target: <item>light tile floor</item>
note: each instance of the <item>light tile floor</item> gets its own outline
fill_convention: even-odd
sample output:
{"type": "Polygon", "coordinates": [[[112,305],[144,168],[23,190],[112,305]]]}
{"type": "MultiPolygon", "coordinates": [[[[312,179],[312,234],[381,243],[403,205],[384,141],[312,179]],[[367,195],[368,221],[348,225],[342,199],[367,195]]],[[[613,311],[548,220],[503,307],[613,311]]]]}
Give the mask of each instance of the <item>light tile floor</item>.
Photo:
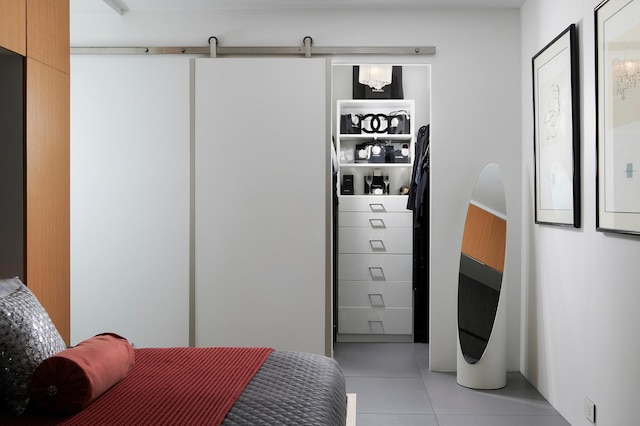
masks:
{"type": "Polygon", "coordinates": [[[346,378],[347,393],[357,393],[357,426],[568,426],[569,424],[520,373],[508,373],[506,388],[488,391],[468,389],[457,384],[455,373],[444,373],[430,372],[428,368],[428,345],[407,343],[336,343],[334,347],[334,357],[342,367],[346,378]]]}

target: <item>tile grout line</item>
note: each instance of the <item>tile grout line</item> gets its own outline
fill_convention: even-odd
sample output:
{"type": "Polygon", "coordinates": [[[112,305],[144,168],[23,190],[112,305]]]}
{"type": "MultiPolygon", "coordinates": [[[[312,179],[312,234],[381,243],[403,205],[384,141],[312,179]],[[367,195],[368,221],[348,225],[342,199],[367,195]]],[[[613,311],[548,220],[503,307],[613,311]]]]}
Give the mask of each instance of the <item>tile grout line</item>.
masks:
{"type": "MultiPolygon", "coordinates": [[[[435,412],[435,408],[431,400],[431,396],[430,396],[425,377],[422,373],[419,362],[418,358],[418,354],[417,354],[414,349],[413,354],[414,361],[420,378],[422,383],[425,390],[426,395],[437,426],[441,425],[435,412]]],[[[429,361],[427,361],[427,370],[429,367],[429,361]]]]}

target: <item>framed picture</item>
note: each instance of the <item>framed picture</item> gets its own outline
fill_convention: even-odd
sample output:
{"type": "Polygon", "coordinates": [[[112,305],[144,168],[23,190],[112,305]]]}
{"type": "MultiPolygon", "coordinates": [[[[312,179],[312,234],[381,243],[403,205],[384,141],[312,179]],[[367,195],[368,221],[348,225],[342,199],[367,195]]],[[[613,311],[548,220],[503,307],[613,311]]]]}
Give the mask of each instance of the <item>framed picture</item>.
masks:
{"type": "Polygon", "coordinates": [[[597,202],[596,227],[598,231],[623,233],[640,235],[640,0],[607,0],[595,8],[596,42],[596,101],[597,169],[596,198],[597,202]]]}
{"type": "Polygon", "coordinates": [[[534,115],[534,145],[535,167],[534,172],[535,194],[535,223],[580,227],[581,218],[580,201],[580,157],[578,65],[576,31],[576,25],[572,24],[532,58],[534,115]]]}

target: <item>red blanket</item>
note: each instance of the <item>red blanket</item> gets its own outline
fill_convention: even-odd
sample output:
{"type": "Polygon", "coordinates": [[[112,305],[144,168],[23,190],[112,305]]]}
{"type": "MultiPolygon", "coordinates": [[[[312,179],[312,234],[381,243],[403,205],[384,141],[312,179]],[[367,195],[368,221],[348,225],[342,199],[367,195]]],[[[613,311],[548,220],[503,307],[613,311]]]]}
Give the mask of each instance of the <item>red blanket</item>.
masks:
{"type": "Polygon", "coordinates": [[[200,424],[215,425],[220,424],[242,391],[272,351],[268,348],[216,348],[148,348],[135,350],[135,365],[127,376],[81,412],[70,417],[41,416],[35,413],[29,413],[11,420],[7,424],[35,425],[155,425],[200,424]]]}

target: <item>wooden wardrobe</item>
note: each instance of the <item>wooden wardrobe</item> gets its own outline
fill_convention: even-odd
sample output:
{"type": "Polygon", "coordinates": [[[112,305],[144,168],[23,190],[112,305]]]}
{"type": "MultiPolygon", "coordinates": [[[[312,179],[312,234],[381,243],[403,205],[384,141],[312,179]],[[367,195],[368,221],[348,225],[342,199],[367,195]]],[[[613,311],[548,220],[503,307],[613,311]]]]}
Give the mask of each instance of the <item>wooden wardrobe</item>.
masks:
{"type": "Polygon", "coordinates": [[[48,312],[65,341],[69,344],[70,332],[70,194],[69,168],[70,122],[69,108],[70,78],[69,0],[0,0],[0,47],[24,57],[24,149],[23,172],[24,200],[23,204],[24,220],[24,282],[38,298],[48,312]]]}

